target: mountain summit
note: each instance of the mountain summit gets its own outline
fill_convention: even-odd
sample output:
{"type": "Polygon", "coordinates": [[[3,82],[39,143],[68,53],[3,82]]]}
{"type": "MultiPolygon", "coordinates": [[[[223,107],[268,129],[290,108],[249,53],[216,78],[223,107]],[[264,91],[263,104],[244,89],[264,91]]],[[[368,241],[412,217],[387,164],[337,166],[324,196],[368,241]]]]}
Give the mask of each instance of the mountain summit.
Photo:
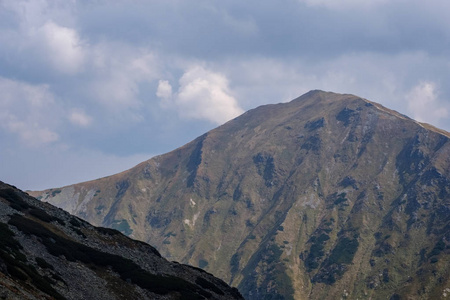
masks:
{"type": "Polygon", "coordinates": [[[154,244],[163,256],[202,268],[238,287],[246,299],[402,299],[407,297],[438,299],[450,286],[449,272],[450,220],[450,133],[418,122],[378,104],[356,96],[317,91],[312,91],[288,103],[262,106],[251,110],[170,153],[155,157],[125,172],[105,178],[33,194],[94,224],[117,229],[130,236],[154,244]]]}

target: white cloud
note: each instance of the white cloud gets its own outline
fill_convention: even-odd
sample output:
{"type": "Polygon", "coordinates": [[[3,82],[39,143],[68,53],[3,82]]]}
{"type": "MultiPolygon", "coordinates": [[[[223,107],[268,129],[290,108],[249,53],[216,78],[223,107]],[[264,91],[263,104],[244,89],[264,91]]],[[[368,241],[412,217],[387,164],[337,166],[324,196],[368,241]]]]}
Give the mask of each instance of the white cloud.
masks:
{"type": "Polygon", "coordinates": [[[69,119],[72,124],[82,127],[86,127],[90,126],[92,122],[92,118],[83,111],[79,110],[72,110],[72,111],[69,116],[69,119]]]}
{"type": "Polygon", "coordinates": [[[171,99],[172,95],[172,87],[168,81],[166,80],[159,80],[156,95],[163,100],[166,100],[171,99]]]}
{"type": "Polygon", "coordinates": [[[44,51],[46,51],[45,56],[51,63],[55,69],[61,72],[71,74],[77,73],[82,69],[85,58],[85,52],[83,48],[82,43],[78,34],[74,29],[58,25],[51,21],[47,21],[37,32],[38,36],[44,43],[44,51]]]}
{"type": "Polygon", "coordinates": [[[59,109],[55,104],[54,97],[47,85],[32,85],[25,83],[11,80],[0,77],[0,95],[2,95],[0,102],[0,128],[7,132],[17,135],[24,144],[34,147],[54,142],[58,140],[59,136],[52,128],[56,128],[59,109]]]}
{"type": "Polygon", "coordinates": [[[236,99],[232,96],[228,86],[228,81],[224,75],[207,70],[199,66],[195,66],[188,69],[179,80],[179,88],[177,93],[173,95],[172,99],[168,99],[172,94],[170,85],[167,81],[161,80],[158,85],[157,96],[161,98],[163,106],[171,106],[178,111],[180,116],[189,119],[194,119],[207,120],[217,124],[221,124],[243,113],[236,99]]]}
{"type": "Polygon", "coordinates": [[[439,103],[438,94],[437,88],[435,83],[431,82],[422,82],[417,85],[413,87],[411,91],[407,94],[406,98],[408,111],[412,114],[412,117],[418,121],[423,122],[433,123],[435,124],[439,123],[439,120],[448,117],[448,111],[446,107],[439,103]]]}
{"type": "Polygon", "coordinates": [[[4,127],[8,129],[12,133],[17,134],[24,143],[31,147],[39,146],[53,142],[58,141],[58,134],[54,132],[47,128],[43,127],[38,123],[29,123],[22,121],[17,120],[18,117],[12,116],[0,118],[4,127]]]}
{"type": "Polygon", "coordinates": [[[174,105],[173,98],[172,86],[170,85],[169,81],[165,80],[159,80],[157,89],[156,96],[161,99],[160,104],[161,108],[165,109],[169,109],[174,105]]]}
{"type": "Polygon", "coordinates": [[[111,110],[122,111],[127,108],[139,108],[142,102],[139,96],[140,89],[142,84],[147,84],[158,78],[161,69],[160,64],[159,57],[148,49],[142,49],[130,47],[120,43],[109,43],[106,42],[97,44],[93,47],[91,52],[92,72],[94,74],[94,79],[90,84],[90,93],[93,100],[102,104],[111,110]]]}
{"type": "Polygon", "coordinates": [[[22,69],[31,73],[36,69],[45,69],[45,75],[53,72],[62,73],[68,75],[76,74],[83,70],[86,56],[86,43],[82,40],[75,27],[73,11],[74,1],[35,0],[31,1],[15,0],[0,1],[0,12],[11,17],[6,22],[7,26],[0,27],[0,41],[2,48],[0,54],[6,53],[7,60],[11,60],[11,64],[16,64],[18,69],[22,69]]]}
{"type": "Polygon", "coordinates": [[[0,77],[0,92],[1,96],[0,101],[0,108],[3,110],[10,108],[12,108],[20,102],[29,105],[34,108],[38,108],[43,107],[50,104],[54,102],[54,98],[53,94],[49,91],[49,86],[45,84],[41,85],[32,85],[22,82],[12,80],[6,78],[0,77]]]}
{"type": "Polygon", "coordinates": [[[12,57],[17,56],[22,59],[25,68],[41,67],[45,67],[47,72],[49,69],[66,74],[75,74],[83,69],[85,58],[85,45],[74,27],[74,1],[35,0],[31,1],[21,0],[5,0],[0,2],[0,9],[6,12],[15,21],[8,24],[8,31],[0,32],[6,35],[0,34],[0,42],[4,43],[5,51],[11,52],[12,57]]]}

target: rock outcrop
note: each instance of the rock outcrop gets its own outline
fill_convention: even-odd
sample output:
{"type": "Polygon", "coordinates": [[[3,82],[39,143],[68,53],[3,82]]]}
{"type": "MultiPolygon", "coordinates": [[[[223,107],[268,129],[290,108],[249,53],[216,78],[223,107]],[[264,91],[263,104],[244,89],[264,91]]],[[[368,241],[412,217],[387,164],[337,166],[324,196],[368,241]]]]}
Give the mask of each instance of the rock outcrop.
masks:
{"type": "Polygon", "coordinates": [[[0,299],[174,299],[243,299],[237,290],[228,286],[225,282],[200,269],[168,261],[162,257],[156,249],[142,242],[130,239],[114,229],[95,227],[80,219],[70,215],[66,212],[47,203],[41,202],[7,184],[0,182],[0,299]]]}

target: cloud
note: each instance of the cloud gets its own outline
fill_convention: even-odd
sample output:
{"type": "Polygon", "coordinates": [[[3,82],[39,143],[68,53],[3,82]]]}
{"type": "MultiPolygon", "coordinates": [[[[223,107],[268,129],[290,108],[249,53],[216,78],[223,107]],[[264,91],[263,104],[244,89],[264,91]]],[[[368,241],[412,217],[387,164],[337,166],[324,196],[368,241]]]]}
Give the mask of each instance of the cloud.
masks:
{"type": "MultiPolygon", "coordinates": [[[[12,158],[17,148],[27,149],[22,154],[37,162],[44,151],[64,145],[121,157],[139,153],[169,151],[248,109],[264,104],[288,101],[312,89],[318,89],[355,94],[380,103],[388,107],[450,130],[450,86],[444,83],[450,82],[450,20],[448,16],[450,1],[388,0],[300,0],[279,2],[261,1],[220,1],[198,0],[195,5],[181,1],[116,0],[112,5],[110,1],[0,0],[0,138],[2,145],[4,161],[22,159],[12,158]]],[[[38,169],[43,173],[56,174],[61,163],[48,167],[55,153],[37,168],[22,162],[22,173],[31,174],[38,169]]],[[[68,152],[61,152],[61,162],[68,152]]],[[[12,171],[4,169],[2,176],[12,171]]]]}
{"type": "Polygon", "coordinates": [[[165,107],[169,106],[178,111],[179,115],[184,118],[191,119],[207,120],[217,124],[221,124],[243,113],[242,107],[240,108],[236,99],[232,96],[228,86],[228,80],[222,74],[213,72],[199,66],[195,66],[188,69],[179,80],[179,88],[177,93],[172,96],[172,88],[168,81],[160,80],[157,89],[157,96],[162,99],[162,102],[165,107]]]}
{"type": "Polygon", "coordinates": [[[91,58],[92,63],[90,72],[93,76],[92,81],[88,84],[89,88],[89,98],[113,111],[123,112],[124,109],[136,109],[140,108],[142,104],[142,100],[139,96],[142,85],[148,84],[158,78],[161,69],[158,55],[154,53],[149,49],[145,49],[130,47],[124,44],[115,42],[102,42],[92,47],[91,58]]]}
{"type": "Polygon", "coordinates": [[[18,135],[22,141],[28,145],[33,147],[54,142],[58,140],[58,134],[54,132],[47,128],[43,127],[37,123],[31,123],[18,120],[15,116],[10,116],[5,118],[1,118],[4,123],[3,127],[7,129],[12,133],[14,133],[18,135]]]}
{"type": "MultiPolygon", "coordinates": [[[[243,107],[249,109],[258,105],[283,101],[288,101],[312,89],[319,89],[333,92],[354,94],[380,103],[390,108],[405,114],[409,113],[404,97],[421,81],[445,82],[444,78],[450,79],[450,73],[441,67],[448,64],[448,60],[428,55],[423,52],[406,52],[396,55],[371,52],[363,52],[361,53],[350,53],[333,58],[317,61],[300,58],[292,59],[259,57],[235,59],[231,63],[227,61],[223,63],[214,65],[215,69],[222,70],[227,77],[233,79],[233,91],[243,107]]],[[[440,95],[440,105],[448,108],[448,102],[445,97],[449,92],[449,88],[442,84],[439,89],[440,95]]],[[[442,118],[441,125],[450,126],[449,122],[442,118]]]]}
{"type": "Polygon", "coordinates": [[[64,73],[73,74],[78,72],[83,68],[83,64],[85,59],[85,55],[81,40],[77,32],[71,28],[61,26],[51,21],[47,21],[44,25],[37,30],[38,38],[44,42],[44,51],[43,56],[47,58],[55,69],[64,73]]]}
{"type": "Polygon", "coordinates": [[[166,80],[159,80],[157,89],[156,96],[162,100],[162,105],[165,106],[167,105],[166,102],[170,101],[172,97],[172,87],[168,81],[166,80]]]}
{"type": "Polygon", "coordinates": [[[406,98],[408,110],[417,121],[438,124],[441,119],[448,117],[449,113],[447,109],[443,104],[439,103],[437,85],[433,82],[422,82],[417,85],[413,87],[411,91],[407,94],[406,98]]]}
{"type": "Polygon", "coordinates": [[[86,42],[82,40],[76,29],[73,14],[73,1],[64,2],[49,0],[24,1],[20,0],[14,1],[6,0],[0,2],[0,10],[6,13],[9,17],[4,25],[0,23],[0,42],[4,48],[0,53],[7,56],[9,63],[17,64],[16,69],[22,68],[24,72],[32,72],[34,68],[45,69],[45,74],[40,73],[41,78],[53,72],[69,75],[78,73],[83,69],[85,58],[85,52],[86,42]]]}
{"type": "Polygon", "coordinates": [[[23,103],[33,108],[41,108],[45,106],[51,105],[54,101],[54,95],[50,92],[49,85],[45,84],[39,85],[34,85],[28,84],[24,82],[17,81],[2,77],[0,77],[0,92],[1,96],[0,107],[2,110],[13,109],[16,105],[21,108],[19,103],[23,103]]]}
{"type": "Polygon", "coordinates": [[[59,136],[53,128],[56,128],[58,116],[52,115],[52,112],[58,112],[59,108],[55,105],[54,96],[50,91],[48,85],[33,85],[0,77],[0,93],[2,96],[0,100],[0,128],[19,137],[24,144],[34,147],[39,146],[57,141],[59,136]]]}
{"type": "Polygon", "coordinates": [[[72,110],[72,111],[69,116],[69,119],[72,124],[82,127],[88,127],[90,126],[92,122],[92,118],[83,111],[79,110],[72,110]]]}

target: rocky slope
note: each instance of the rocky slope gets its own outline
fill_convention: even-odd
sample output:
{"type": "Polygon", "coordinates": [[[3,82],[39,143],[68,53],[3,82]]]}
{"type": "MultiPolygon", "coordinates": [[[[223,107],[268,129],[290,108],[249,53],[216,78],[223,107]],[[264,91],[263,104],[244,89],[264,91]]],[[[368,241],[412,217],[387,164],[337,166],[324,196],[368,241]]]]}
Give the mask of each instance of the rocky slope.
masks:
{"type": "Polygon", "coordinates": [[[132,237],[153,244],[165,257],[198,266],[238,287],[246,299],[439,299],[450,287],[449,275],[450,215],[450,150],[449,133],[417,122],[377,104],[356,96],[313,91],[287,103],[259,107],[207,133],[188,144],[169,153],[153,158],[125,172],[93,181],[35,193],[42,201],[47,201],[97,225],[115,228],[132,237]]]}
{"type": "Polygon", "coordinates": [[[49,204],[41,202],[6,184],[0,182],[0,299],[167,299],[243,299],[237,290],[229,287],[225,283],[202,270],[176,263],[171,263],[166,260],[152,247],[144,243],[132,240],[115,230],[104,228],[97,228],[49,204]]]}

